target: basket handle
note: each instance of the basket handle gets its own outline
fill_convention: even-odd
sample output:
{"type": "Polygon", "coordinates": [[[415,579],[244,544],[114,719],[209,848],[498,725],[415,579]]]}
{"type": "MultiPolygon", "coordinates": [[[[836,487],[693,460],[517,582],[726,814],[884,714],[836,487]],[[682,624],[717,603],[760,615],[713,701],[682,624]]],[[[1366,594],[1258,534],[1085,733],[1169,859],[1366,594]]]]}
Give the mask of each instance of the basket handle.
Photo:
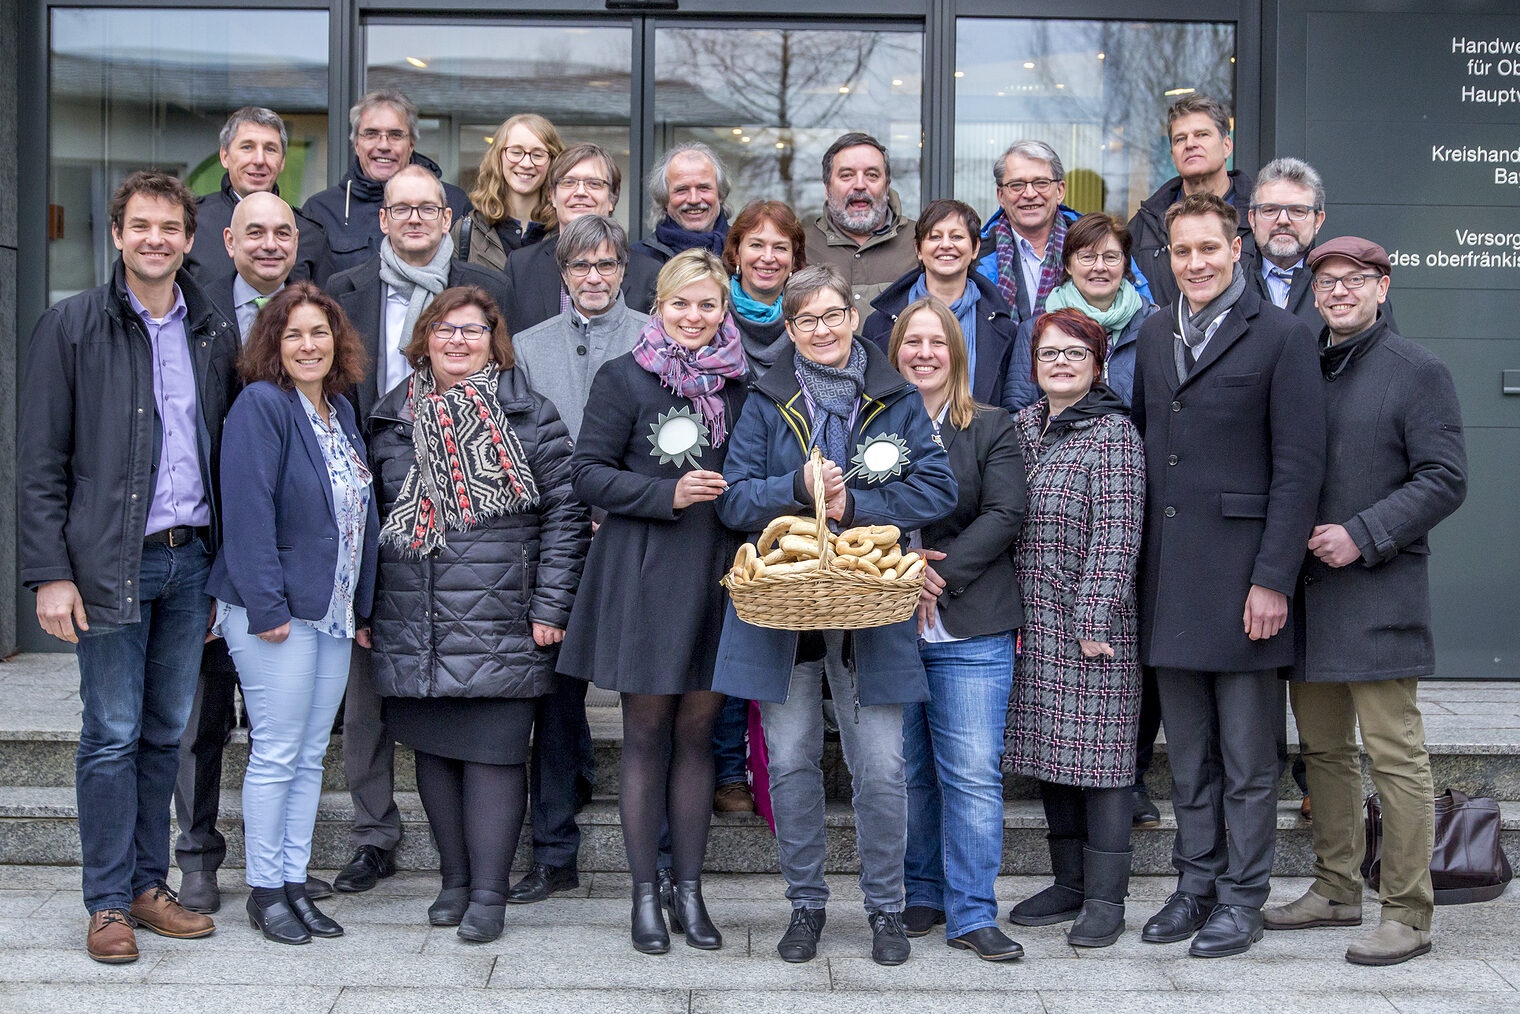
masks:
{"type": "Polygon", "coordinates": [[[828,536],[826,512],[825,488],[821,473],[822,454],[818,448],[814,447],[810,455],[813,478],[813,491],[817,537],[819,548],[820,569],[826,569],[830,564],[832,549],[828,536]]]}

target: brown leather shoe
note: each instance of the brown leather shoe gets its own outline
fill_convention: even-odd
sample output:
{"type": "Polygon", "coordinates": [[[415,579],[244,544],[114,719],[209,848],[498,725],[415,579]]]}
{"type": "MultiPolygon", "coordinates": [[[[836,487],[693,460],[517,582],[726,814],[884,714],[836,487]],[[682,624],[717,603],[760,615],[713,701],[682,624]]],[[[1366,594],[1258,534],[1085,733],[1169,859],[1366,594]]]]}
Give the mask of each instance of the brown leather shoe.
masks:
{"type": "Polygon", "coordinates": [[[748,785],[742,781],[720,786],[716,789],[713,802],[714,813],[756,813],[756,806],[748,785]]]}
{"type": "Polygon", "coordinates": [[[1306,821],[1313,821],[1310,797],[1306,792],[1302,799],[1300,809],[1301,818],[1306,821]]]}
{"type": "Polygon", "coordinates": [[[134,932],[125,912],[119,909],[108,909],[93,913],[89,919],[87,935],[87,953],[94,961],[111,964],[129,963],[138,960],[139,955],[134,932]]]}
{"type": "Polygon", "coordinates": [[[131,919],[138,925],[160,935],[182,939],[199,938],[212,934],[216,928],[213,920],[207,916],[189,911],[178,903],[175,893],[165,885],[158,885],[144,892],[133,901],[129,913],[131,919]]]}

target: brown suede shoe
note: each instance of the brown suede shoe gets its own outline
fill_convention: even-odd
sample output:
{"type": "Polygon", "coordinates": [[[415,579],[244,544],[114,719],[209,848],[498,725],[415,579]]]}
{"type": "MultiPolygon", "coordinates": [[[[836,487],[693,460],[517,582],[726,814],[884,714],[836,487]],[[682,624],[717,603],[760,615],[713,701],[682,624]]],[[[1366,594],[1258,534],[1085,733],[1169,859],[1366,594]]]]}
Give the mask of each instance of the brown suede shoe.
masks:
{"type": "Polygon", "coordinates": [[[139,955],[132,926],[124,911],[117,909],[108,909],[93,913],[89,919],[87,935],[87,953],[94,961],[111,964],[129,963],[138,960],[139,955]]]}
{"type": "Polygon", "coordinates": [[[1310,797],[1306,792],[1302,799],[1300,809],[1301,818],[1306,821],[1313,821],[1310,797]]]}
{"type": "Polygon", "coordinates": [[[713,804],[714,813],[756,813],[756,806],[748,785],[742,781],[718,786],[715,792],[713,804]]]}
{"type": "Polygon", "coordinates": [[[132,903],[129,914],[131,919],[138,925],[160,935],[179,939],[199,938],[213,934],[215,927],[213,920],[207,916],[189,911],[180,905],[173,891],[164,885],[158,885],[142,893],[132,903]]]}

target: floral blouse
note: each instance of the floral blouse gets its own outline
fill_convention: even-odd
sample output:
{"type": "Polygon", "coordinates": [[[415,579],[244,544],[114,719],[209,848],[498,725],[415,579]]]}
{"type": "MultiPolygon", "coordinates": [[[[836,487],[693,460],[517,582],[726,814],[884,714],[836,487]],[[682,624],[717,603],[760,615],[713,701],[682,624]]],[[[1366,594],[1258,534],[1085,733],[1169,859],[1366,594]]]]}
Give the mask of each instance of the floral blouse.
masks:
{"type": "Polygon", "coordinates": [[[372,494],[371,473],[354,448],[338,421],[336,412],[329,410],[331,425],[327,424],[304,394],[297,392],[323,454],[332,488],[338,537],[338,551],[333,594],[326,614],[319,620],[297,620],[333,637],[352,638],[355,632],[355,618],[352,605],[363,548],[367,510],[372,494]]]}

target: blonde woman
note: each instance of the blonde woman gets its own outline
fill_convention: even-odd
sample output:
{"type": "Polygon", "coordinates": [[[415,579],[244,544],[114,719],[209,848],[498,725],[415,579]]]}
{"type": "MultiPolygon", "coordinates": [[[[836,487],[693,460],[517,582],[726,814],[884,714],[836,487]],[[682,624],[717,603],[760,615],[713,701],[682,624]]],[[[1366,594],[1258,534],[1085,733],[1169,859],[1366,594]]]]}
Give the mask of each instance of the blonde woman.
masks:
{"type": "Polygon", "coordinates": [[[476,183],[469,196],[474,210],[457,221],[451,232],[458,259],[503,272],[510,252],[539,241],[558,226],[548,181],[550,163],[565,149],[556,127],[547,118],[531,112],[510,116],[498,127],[480,163],[476,183]]]}

